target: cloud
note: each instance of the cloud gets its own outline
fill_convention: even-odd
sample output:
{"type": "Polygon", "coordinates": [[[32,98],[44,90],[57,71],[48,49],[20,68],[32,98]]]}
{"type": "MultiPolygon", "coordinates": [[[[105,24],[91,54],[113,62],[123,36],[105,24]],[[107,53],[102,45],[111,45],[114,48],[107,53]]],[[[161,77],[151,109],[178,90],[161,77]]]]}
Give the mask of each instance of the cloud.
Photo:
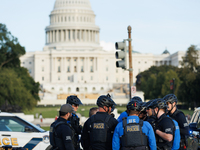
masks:
{"type": "Polygon", "coordinates": [[[116,49],[115,48],[115,44],[111,42],[100,41],[100,46],[104,47],[103,48],[103,50],[110,51],[115,51],[116,49]]]}

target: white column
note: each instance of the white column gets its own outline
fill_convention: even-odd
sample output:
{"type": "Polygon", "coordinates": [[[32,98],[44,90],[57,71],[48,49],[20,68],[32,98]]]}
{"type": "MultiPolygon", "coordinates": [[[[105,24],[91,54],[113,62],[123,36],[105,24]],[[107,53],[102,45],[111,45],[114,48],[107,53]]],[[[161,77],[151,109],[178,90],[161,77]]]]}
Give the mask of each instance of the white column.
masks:
{"type": "Polygon", "coordinates": [[[91,39],[90,34],[90,30],[88,30],[88,42],[90,42],[90,37],[91,39]]]}
{"type": "Polygon", "coordinates": [[[48,31],[48,43],[50,43],[50,31],[48,31]]]}
{"type": "Polygon", "coordinates": [[[77,29],[75,29],[75,34],[74,37],[75,35],[74,39],[76,40],[73,41],[77,41],[77,29]]]}
{"type": "Polygon", "coordinates": [[[65,41],[64,40],[64,30],[61,30],[61,42],[65,41]]]}
{"type": "Polygon", "coordinates": [[[56,30],[56,42],[59,42],[59,30],[56,30]]]}
{"type": "Polygon", "coordinates": [[[68,39],[68,30],[66,28],[65,32],[66,30],[65,35],[66,33],[66,41],[70,41],[68,39]]]}
{"type": "Polygon", "coordinates": [[[49,38],[50,38],[49,42],[51,43],[51,42],[52,38],[51,40],[52,34],[51,36],[51,31],[49,31],[49,38]]]}
{"type": "Polygon", "coordinates": [[[73,41],[73,30],[71,28],[70,33],[70,41],[73,41]]]}
{"type": "Polygon", "coordinates": [[[52,34],[52,43],[56,42],[55,41],[55,31],[53,29],[52,34]]]}
{"type": "Polygon", "coordinates": [[[45,35],[45,41],[47,45],[47,31],[45,35]]]}

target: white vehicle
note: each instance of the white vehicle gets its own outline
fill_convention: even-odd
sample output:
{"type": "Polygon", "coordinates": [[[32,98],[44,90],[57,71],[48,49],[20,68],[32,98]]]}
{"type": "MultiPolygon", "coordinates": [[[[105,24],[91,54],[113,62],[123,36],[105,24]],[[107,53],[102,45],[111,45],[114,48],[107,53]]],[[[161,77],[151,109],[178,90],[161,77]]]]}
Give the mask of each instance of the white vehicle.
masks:
{"type": "Polygon", "coordinates": [[[1,147],[5,145],[12,145],[12,147],[22,147],[27,149],[25,150],[49,150],[51,146],[50,147],[49,136],[49,131],[46,131],[33,124],[22,119],[15,115],[10,113],[0,112],[0,147],[1,147]]]}

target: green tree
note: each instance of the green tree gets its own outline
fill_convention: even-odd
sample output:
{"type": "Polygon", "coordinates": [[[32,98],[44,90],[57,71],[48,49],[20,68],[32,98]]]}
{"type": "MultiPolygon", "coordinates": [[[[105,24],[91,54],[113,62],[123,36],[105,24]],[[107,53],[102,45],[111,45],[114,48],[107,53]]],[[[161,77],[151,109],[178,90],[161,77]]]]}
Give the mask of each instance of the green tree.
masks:
{"type": "Polygon", "coordinates": [[[187,104],[189,105],[187,106],[192,106],[196,107],[200,105],[200,100],[199,102],[200,95],[199,97],[200,81],[200,76],[199,63],[198,61],[199,57],[198,53],[199,51],[196,46],[192,45],[188,48],[185,58],[184,56],[183,59],[182,63],[183,68],[180,68],[178,72],[179,76],[182,81],[181,86],[180,84],[180,89],[178,92],[178,99],[183,102],[187,104]]]}
{"type": "Polygon", "coordinates": [[[35,106],[37,102],[31,93],[31,91],[27,89],[24,85],[23,80],[19,77],[18,76],[14,70],[15,69],[7,68],[2,68],[0,72],[0,76],[1,80],[0,81],[0,105],[7,104],[20,106],[23,109],[21,110],[31,109],[35,106]]]}
{"type": "Polygon", "coordinates": [[[173,66],[168,66],[164,65],[162,66],[158,66],[160,67],[153,66],[139,75],[143,76],[141,78],[141,89],[145,94],[145,99],[152,99],[164,97],[167,93],[168,94],[173,92],[170,90],[170,80],[174,78],[176,79],[176,90],[175,94],[177,93],[180,83],[181,82],[175,70],[178,70],[178,68],[173,66]]]}
{"type": "Polygon", "coordinates": [[[20,62],[19,57],[25,54],[25,48],[20,45],[16,37],[12,36],[10,32],[8,32],[6,26],[2,24],[0,24],[0,70],[3,66],[8,67],[20,67],[20,62]]]}
{"type": "Polygon", "coordinates": [[[27,69],[22,67],[20,67],[20,61],[19,57],[25,54],[25,48],[20,45],[17,39],[8,32],[6,26],[2,24],[0,24],[0,80],[0,106],[5,105],[5,106],[9,105],[18,106],[23,110],[28,109],[32,109],[37,103],[40,99],[38,95],[39,91],[39,83],[34,81],[32,77],[29,74],[27,69]]]}

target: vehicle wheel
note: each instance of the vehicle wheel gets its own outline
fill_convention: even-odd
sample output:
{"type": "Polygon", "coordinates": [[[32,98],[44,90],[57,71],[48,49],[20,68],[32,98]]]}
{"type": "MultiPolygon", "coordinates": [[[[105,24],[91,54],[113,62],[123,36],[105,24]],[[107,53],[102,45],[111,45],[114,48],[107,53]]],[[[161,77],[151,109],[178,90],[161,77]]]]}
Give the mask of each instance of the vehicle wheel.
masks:
{"type": "Polygon", "coordinates": [[[52,146],[53,145],[49,145],[45,150],[51,150],[52,146]]]}

